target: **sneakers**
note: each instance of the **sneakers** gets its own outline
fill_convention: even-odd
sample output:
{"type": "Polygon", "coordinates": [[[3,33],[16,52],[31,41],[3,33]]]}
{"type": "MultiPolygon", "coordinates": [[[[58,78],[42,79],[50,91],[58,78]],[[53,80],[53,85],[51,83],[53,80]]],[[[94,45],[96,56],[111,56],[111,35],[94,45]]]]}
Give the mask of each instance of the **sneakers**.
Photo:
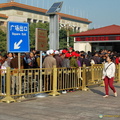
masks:
{"type": "Polygon", "coordinates": [[[104,95],[106,96],[103,96],[103,98],[108,98],[108,95],[104,95]]]}
{"type": "Polygon", "coordinates": [[[0,93],[0,95],[6,95],[6,93],[0,93]]]}
{"type": "Polygon", "coordinates": [[[115,91],[114,96],[117,97],[117,92],[116,93],[115,91]]]}
{"type": "MultiPolygon", "coordinates": [[[[117,97],[117,92],[115,92],[114,95],[114,97],[117,97]]],[[[104,95],[106,96],[103,96],[103,98],[108,98],[108,95],[104,95]]]]}
{"type": "Polygon", "coordinates": [[[61,92],[64,94],[68,93],[67,92],[66,90],[61,92]]]}

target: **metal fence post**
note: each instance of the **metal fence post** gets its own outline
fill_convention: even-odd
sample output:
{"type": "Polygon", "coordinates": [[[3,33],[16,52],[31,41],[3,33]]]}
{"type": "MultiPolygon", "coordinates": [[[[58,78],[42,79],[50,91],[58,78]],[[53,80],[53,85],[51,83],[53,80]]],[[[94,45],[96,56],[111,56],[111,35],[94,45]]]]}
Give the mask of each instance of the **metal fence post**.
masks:
{"type": "MultiPolygon", "coordinates": [[[[105,86],[104,81],[103,79],[103,81],[100,85],[101,87],[105,86]]],[[[104,64],[102,64],[103,66],[103,70],[104,68],[104,64]]],[[[103,72],[102,70],[102,74],[103,76],[103,72]]],[[[102,79],[102,78],[101,77],[101,79],[102,79]]]]}
{"type": "Polygon", "coordinates": [[[78,89],[82,89],[82,84],[81,83],[83,79],[82,76],[82,71],[80,66],[77,70],[78,82],[78,89]]]}
{"type": "Polygon", "coordinates": [[[92,83],[94,83],[94,66],[93,68],[94,64],[92,64],[91,67],[91,75],[92,83]]]}
{"type": "Polygon", "coordinates": [[[57,96],[55,95],[60,95],[59,91],[58,93],[57,90],[57,69],[55,65],[53,68],[53,91],[48,95],[57,96]]]}
{"type": "Polygon", "coordinates": [[[88,89],[86,86],[86,65],[83,65],[83,76],[82,85],[82,89],[83,91],[87,91],[88,89]]]}
{"type": "Polygon", "coordinates": [[[6,72],[6,94],[5,98],[4,98],[0,101],[8,103],[13,102],[15,102],[15,100],[11,97],[10,92],[10,88],[11,84],[10,79],[11,75],[10,74],[10,67],[7,67],[6,72]]]}
{"type": "Polygon", "coordinates": [[[120,83],[120,62],[118,65],[118,79],[119,81],[118,82],[120,83]]]}

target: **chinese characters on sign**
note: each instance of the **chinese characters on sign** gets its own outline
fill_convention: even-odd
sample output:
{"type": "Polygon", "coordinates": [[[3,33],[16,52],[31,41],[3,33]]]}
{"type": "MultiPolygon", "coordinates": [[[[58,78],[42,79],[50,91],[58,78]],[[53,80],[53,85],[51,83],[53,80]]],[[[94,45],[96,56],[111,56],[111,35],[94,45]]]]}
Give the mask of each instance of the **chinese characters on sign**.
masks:
{"type": "Polygon", "coordinates": [[[45,51],[47,50],[47,43],[48,45],[47,40],[47,30],[39,29],[41,28],[36,28],[36,50],[45,51]]]}
{"type": "Polygon", "coordinates": [[[8,25],[8,42],[7,40],[8,48],[8,52],[19,52],[17,53],[22,52],[28,52],[30,51],[29,40],[29,27],[28,23],[13,22],[10,22],[9,20],[8,25]]]}
{"type": "Polygon", "coordinates": [[[13,29],[17,31],[28,31],[28,27],[27,26],[19,25],[11,25],[10,28],[10,30],[14,30],[13,29]]]}

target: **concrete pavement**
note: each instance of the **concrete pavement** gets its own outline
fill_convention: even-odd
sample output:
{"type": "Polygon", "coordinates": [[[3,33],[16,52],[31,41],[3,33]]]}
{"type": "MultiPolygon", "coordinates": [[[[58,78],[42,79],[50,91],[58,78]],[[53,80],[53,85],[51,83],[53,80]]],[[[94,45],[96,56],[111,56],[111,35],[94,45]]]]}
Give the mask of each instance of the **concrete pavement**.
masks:
{"type": "Polygon", "coordinates": [[[112,92],[110,89],[110,94],[109,98],[105,98],[101,97],[104,95],[104,87],[94,86],[90,87],[90,90],[85,92],[86,91],[82,91],[70,92],[66,94],[62,94],[59,96],[53,97],[51,96],[43,98],[35,98],[27,100],[21,102],[11,103],[10,104],[4,103],[0,103],[0,120],[101,120],[99,119],[108,120],[120,120],[120,84],[115,84],[118,94],[118,97],[114,97],[112,92]]]}

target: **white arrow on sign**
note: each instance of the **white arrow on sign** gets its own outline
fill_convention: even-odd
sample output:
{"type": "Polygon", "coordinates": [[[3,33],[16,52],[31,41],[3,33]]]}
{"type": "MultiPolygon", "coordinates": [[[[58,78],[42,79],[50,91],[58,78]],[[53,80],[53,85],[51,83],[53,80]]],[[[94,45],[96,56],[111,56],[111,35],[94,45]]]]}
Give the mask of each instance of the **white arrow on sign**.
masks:
{"type": "Polygon", "coordinates": [[[18,43],[16,41],[14,44],[14,49],[20,49],[20,46],[19,45],[23,42],[22,38],[18,43]]]}

